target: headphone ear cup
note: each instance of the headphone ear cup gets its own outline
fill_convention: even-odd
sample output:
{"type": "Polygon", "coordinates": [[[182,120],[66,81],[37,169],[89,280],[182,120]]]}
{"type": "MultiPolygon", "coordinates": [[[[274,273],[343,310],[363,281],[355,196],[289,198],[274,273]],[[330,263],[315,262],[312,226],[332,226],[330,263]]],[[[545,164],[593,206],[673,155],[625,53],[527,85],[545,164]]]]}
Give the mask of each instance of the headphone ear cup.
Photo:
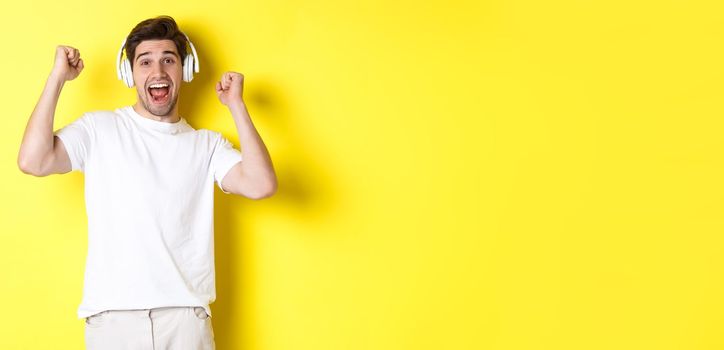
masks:
{"type": "Polygon", "coordinates": [[[119,68],[118,67],[120,77],[118,78],[124,83],[122,84],[127,85],[125,70],[125,59],[121,59],[120,61],[119,68]]]}
{"type": "Polygon", "coordinates": [[[189,54],[187,54],[184,60],[184,65],[183,69],[184,77],[184,81],[189,82],[193,80],[193,72],[194,60],[193,55],[189,54]]]}
{"type": "Polygon", "coordinates": [[[121,77],[123,84],[127,86],[128,85],[126,75],[127,77],[126,68],[126,59],[122,59],[120,63],[120,69],[121,77]]]}
{"type": "Polygon", "coordinates": [[[188,60],[187,61],[188,56],[185,56],[183,60],[182,69],[182,77],[183,81],[188,82],[188,60]]]}
{"type": "Polygon", "coordinates": [[[125,57],[122,62],[122,75],[124,79],[126,86],[130,88],[134,86],[132,71],[129,60],[125,57]]]}

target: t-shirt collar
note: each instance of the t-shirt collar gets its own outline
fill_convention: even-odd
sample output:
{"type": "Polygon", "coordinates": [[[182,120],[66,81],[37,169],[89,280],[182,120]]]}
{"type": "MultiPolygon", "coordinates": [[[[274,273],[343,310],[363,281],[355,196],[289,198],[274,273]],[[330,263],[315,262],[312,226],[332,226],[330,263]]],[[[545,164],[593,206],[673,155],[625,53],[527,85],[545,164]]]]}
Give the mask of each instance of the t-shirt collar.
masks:
{"type": "Polygon", "coordinates": [[[139,114],[134,110],[133,106],[127,106],[123,108],[132,119],[137,122],[141,125],[148,128],[165,133],[171,134],[175,134],[183,131],[187,123],[184,117],[180,117],[179,121],[172,123],[158,121],[144,117],[139,114]]]}

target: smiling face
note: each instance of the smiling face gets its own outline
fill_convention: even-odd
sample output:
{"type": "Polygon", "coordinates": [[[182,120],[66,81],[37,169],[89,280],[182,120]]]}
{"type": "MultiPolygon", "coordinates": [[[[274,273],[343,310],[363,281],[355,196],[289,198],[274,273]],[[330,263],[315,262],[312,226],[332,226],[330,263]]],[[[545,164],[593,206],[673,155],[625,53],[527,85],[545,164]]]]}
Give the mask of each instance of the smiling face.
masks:
{"type": "Polygon", "coordinates": [[[177,102],[179,95],[180,84],[182,80],[182,63],[173,40],[150,40],[142,41],[136,48],[133,64],[133,76],[138,96],[137,109],[148,112],[146,116],[158,120],[168,119],[172,122],[176,121],[178,113],[177,102]]]}

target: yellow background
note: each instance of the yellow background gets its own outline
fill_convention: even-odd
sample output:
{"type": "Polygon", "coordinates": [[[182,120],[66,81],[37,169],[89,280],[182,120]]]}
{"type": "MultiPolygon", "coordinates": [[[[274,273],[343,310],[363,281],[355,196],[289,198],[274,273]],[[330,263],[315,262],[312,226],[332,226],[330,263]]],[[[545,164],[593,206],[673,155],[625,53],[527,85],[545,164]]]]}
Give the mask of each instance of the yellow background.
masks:
{"type": "Polygon", "coordinates": [[[216,192],[217,301],[212,306],[217,348],[260,350],[347,349],[724,349],[724,215],[724,125],[722,121],[724,9],[718,1],[381,1],[304,1],[254,1],[96,2],[22,1],[8,5],[0,16],[2,83],[0,254],[0,349],[82,349],[84,321],[77,319],[87,243],[81,172],[37,178],[20,173],[15,162],[24,127],[53,64],[55,44],[79,47],[87,67],[78,79],[64,86],[54,125],[59,129],[88,110],[111,109],[135,103],[135,93],[116,80],[114,59],[122,39],[138,21],[161,14],[172,15],[197,45],[202,73],[181,90],[181,112],[194,127],[218,130],[239,146],[231,116],[216,98],[212,86],[226,69],[245,74],[245,98],[254,122],[270,150],[280,180],[279,191],[274,197],[257,202],[216,192]]]}

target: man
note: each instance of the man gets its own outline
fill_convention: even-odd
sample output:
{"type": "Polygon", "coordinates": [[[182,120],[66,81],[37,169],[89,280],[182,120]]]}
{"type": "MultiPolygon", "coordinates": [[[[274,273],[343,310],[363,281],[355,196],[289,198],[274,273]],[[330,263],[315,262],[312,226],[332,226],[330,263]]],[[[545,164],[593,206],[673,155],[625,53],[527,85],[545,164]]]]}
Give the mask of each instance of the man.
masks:
{"type": "Polygon", "coordinates": [[[192,45],[171,17],[161,16],[142,21],[128,35],[124,46],[132,76],[126,83],[135,85],[138,99],[135,104],[111,111],[88,112],[55,133],[52,129],[55,109],[64,83],[77,78],[85,66],[78,50],[68,46],[58,46],[53,67],[40,98],[28,122],[18,156],[18,165],[23,172],[36,176],[66,173],[74,169],[84,173],[86,206],[88,221],[88,248],[82,301],[78,310],[78,318],[86,318],[85,339],[87,349],[214,349],[209,304],[215,300],[213,244],[213,189],[215,181],[223,192],[260,200],[276,192],[277,182],[268,151],[252,123],[242,97],[243,75],[235,72],[225,72],[215,88],[219,101],[228,107],[235,122],[244,156],[217,132],[193,128],[178,113],[179,88],[182,80],[187,80],[184,62],[188,62],[186,44],[192,45]]]}

